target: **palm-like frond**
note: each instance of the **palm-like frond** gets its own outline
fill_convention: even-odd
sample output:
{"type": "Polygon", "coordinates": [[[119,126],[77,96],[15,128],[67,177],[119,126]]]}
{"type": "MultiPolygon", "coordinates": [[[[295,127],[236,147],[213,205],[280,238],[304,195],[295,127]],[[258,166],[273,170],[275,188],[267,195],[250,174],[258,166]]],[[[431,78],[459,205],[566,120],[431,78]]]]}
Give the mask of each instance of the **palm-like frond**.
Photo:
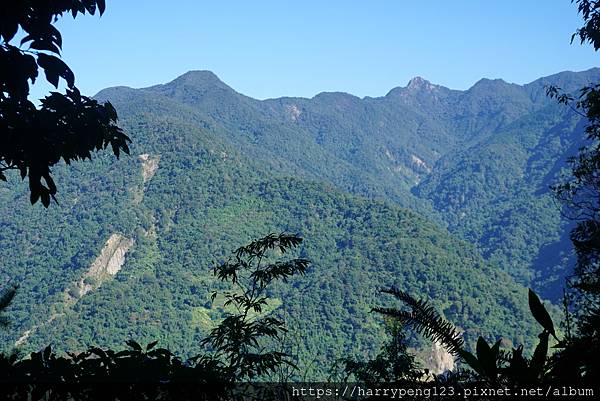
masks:
{"type": "Polygon", "coordinates": [[[452,323],[445,320],[436,312],[434,308],[424,301],[416,299],[410,295],[394,287],[380,291],[384,293],[390,294],[400,300],[410,308],[410,310],[404,310],[393,308],[384,308],[376,307],[371,310],[393,318],[398,319],[401,323],[412,326],[416,331],[428,338],[441,344],[453,355],[458,356],[463,348],[464,342],[461,335],[452,323]]]}

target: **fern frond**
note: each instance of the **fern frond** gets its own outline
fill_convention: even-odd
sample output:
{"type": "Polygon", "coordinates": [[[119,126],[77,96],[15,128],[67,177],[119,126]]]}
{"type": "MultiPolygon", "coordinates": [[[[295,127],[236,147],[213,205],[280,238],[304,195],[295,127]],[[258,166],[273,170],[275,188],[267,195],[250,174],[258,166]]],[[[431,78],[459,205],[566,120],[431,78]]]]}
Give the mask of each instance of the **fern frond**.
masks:
{"type": "Polygon", "coordinates": [[[410,311],[391,308],[373,308],[372,311],[397,319],[402,323],[411,326],[418,332],[431,340],[439,343],[447,349],[447,351],[458,357],[464,346],[464,341],[461,335],[453,324],[443,319],[435,310],[431,305],[424,301],[418,300],[406,293],[394,287],[393,288],[380,290],[382,292],[392,295],[401,301],[409,307],[410,311]]]}

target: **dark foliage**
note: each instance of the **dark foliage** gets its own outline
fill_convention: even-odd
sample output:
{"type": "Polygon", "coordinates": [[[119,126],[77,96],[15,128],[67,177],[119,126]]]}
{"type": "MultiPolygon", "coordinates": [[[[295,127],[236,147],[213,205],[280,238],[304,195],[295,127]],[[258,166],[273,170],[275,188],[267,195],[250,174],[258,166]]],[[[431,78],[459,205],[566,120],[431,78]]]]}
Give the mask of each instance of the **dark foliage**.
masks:
{"type": "Polygon", "coordinates": [[[153,400],[157,399],[172,400],[196,399],[200,400],[221,399],[229,399],[231,384],[226,382],[222,365],[209,357],[196,358],[192,361],[183,361],[164,348],[156,348],[156,341],[144,347],[130,339],[127,349],[117,351],[93,347],[84,352],[62,356],[56,355],[49,346],[42,351],[32,353],[26,358],[17,358],[16,353],[9,356],[0,356],[1,388],[0,400],[30,399],[34,401],[41,400],[153,400]]]}
{"type": "MultiPolygon", "coordinates": [[[[440,317],[430,305],[423,301],[419,301],[407,294],[394,289],[383,291],[391,294],[410,307],[411,311],[389,308],[374,308],[375,311],[412,327],[432,341],[437,341],[473,370],[473,374],[451,374],[447,378],[452,378],[454,385],[466,387],[483,384],[494,388],[501,387],[570,384],[591,384],[596,371],[582,371],[569,364],[577,360],[578,365],[587,358],[575,355],[571,344],[567,340],[560,341],[556,336],[553,322],[544,305],[533,291],[529,289],[529,302],[531,314],[544,330],[538,335],[539,341],[530,358],[525,356],[523,344],[513,348],[509,353],[501,348],[501,340],[497,340],[492,346],[483,337],[479,337],[474,354],[465,349],[461,336],[451,323],[440,317]],[[549,338],[551,334],[556,340],[556,345],[561,351],[551,356],[549,354],[549,338]]],[[[358,372],[360,377],[364,380],[365,367],[378,366],[378,358],[363,364],[348,364],[346,370],[351,373],[358,372]]],[[[404,356],[406,348],[400,347],[400,356],[404,356]]],[[[444,378],[434,377],[436,381],[444,378]]],[[[383,379],[387,376],[375,376],[383,379]]]]}
{"type": "Polygon", "coordinates": [[[0,8],[0,180],[6,180],[5,170],[18,170],[23,180],[28,176],[31,204],[40,200],[45,207],[49,206],[51,198],[56,200],[57,187],[51,175],[51,168],[61,160],[68,164],[75,160],[90,159],[92,152],[110,147],[118,158],[121,152],[129,153],[128,143],[129,139],[117,125],[117,113],[109,102],[102,104],[93,99],[81,95],[75,84],[74,72],[59,58],[63,40],[60,33],[53,25],[63,13],[71,13],[74,19],[78,14],[103,14],[105,6],[105,1],[60,1],[27,0],[3,2],[0,8]],[[66,93],[53,92],[41,101],[41,108],[36,107],[28,98],[30,85],[38,78],[40,68],[44,72],[46,80],[58,89],[60,79],[65,80],[67,87],[66,93]],[[18,45],[12,44],[20,28],[24,33],[18,45]]]}
{"type": "Polygon", "coordinates": [[[596,50],[600,49],[600,1],[596,0],[571,0],[571,2],[576,4],[579,12],[584,20],[584,25],[573,34],[571,40],[572,41],[577,37],[579,37],[581,44],[587,43],[591,44],[594,48],[596,50]]]}
{"type": "MultiPolygon", "coordinates": [[[[214,274],[222,281],[229,282],[235,286],[233,291],[225,293],[225,307],[232,305],[237,310],[237,314],[230,314],[215,328],[202,343],[214,346],[217,357],[227,361],[230,377],[240,380],[256,378],[266,374],[275,372],[280,365],[285,364],[296,367],[286,353],[277,351],[264,351],[264,339],[280,340],[280,336],[287,331],[283,321],[275,317],[260,315],[269,300],[266,294],[267,287],[275,280],[284,280],[296,274],[304,274],[310,262],[306,259],[274,260],[270,259],[270,253],[278,251],[282,255],[301,244],[302,239],[296,235],[282,233],[278,235],[270,234],[236,250],[232,259],[228,262],[214,267],[214,274]]],[[[217,295],[216,291],[212,296],[213,302],[217,295]]]]}
{"type": "Polygon", "coordinates": [[[15,295],[19,285],[13,284],[9,284],[0,290],[0,326],[6,326],[10,323],[7,317],[2,315],[3,311],[7,308],[12,301],[15,295]]]}
{"type": "Polygon", "coordinates": [[[428,371],[420,369],[415,361],[414,356],[409,353],[407,349],[407,340],[404,334],[402,323],[399,323],[392,318],[390,318],[385,321],[389,337],[389,341],[384,344],[380,353],[373,359],[367,361],[350,358],[344,358],[341,360],[344,376],[341,381],[347,382],[353,379],[360,382],[369,383],[399,382],[404,381],[413,382],[424,377],[428,371]]]}

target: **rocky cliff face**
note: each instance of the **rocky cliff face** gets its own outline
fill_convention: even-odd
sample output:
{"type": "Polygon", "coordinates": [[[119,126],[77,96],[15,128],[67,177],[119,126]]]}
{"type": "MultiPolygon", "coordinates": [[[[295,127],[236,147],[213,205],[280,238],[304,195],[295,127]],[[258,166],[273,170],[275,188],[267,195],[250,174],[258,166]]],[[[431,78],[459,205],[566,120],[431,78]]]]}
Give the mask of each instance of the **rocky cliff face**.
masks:
{"type": "Polygon", "coordinates": [[[127,238],[120,234],[115,233],[110,236],[100,254],[94,261],[88,270],[74,287],[66,291],[67,303],[74,303],[80,298],[89,292],[98,287],[107,279],[115,275],[119,272],[125,261],[125,255],[134,243],[133,239],[127,238]]]}
{"type": "Polygon", "coordinates": [[[449,353],[438,343],[434,342],[431,347],[425,362],[427,367],[432,373],[437,374],[441,374],[447,371],[453,371],[455,367],[454,357],[449,353]]]}
{"type": "Polygon", "coordinates": [[[146,153],[138,156],[138,158],[142,164],[142,171],[143,181],[145,185],[154,175],[159,166],[160,156],[152,156],[146,153]]]}

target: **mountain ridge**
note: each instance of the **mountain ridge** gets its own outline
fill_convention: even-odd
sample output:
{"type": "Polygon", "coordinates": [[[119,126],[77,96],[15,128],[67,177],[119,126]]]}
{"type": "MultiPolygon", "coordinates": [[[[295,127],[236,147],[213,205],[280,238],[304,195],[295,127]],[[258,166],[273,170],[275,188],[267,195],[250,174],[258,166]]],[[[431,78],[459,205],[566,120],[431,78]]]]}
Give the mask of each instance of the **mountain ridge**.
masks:
{"type": "Polygon", "coordinates": [[[487,81],[498,82],[508,85],[515,85],[521,87],[527,87],[538,86],[540,83],[562,81],[569,77],[585,74],[586,75],[595,75],[600,74],[600,67],[593,67],[585,70],[575,71],[565,70],[545,76],[523,84],[510,83],[501,78],[481,78],[469,87],[465,89],[453,89],[440,84],[434,83],[418,75],[408,80],[406,86],[397,86],[390,89],[386,94],[378,96],[365,96],[361,97],[348,92],[340,91],[321,91],[311,97],[303,97],[291,95],[286,95],[261,99],[254,98],[236,91],[222,80],[212,70],[190,70],[167,82],[146,87],[137,88],[121,85],[108,87],[100,90],[93,97],[105,98],[104,91],[108,91],[124,89],[140,90],[149,89],[154,89],[177,82],[181,82],[190,79],[194,80],[197,77],[202,77],[201,82],[209,82],[221,86],[223,85],[235,92],[248,98],[261,102],[283,99],[299,99],[310,100],[322,94],[331,93],[345,94],[362,100],[369,99],[379,99],[384,98],[391,92],[398,89],[408,89],[413,81],[413,87],[417,87],[424,83],[431,86],[455,92],[467,92],[482,83],[486,83],[487,81]]]}
{"type": "MultiPolygon", "coordinates": [[[[111,97],[122,110],[132,109],[128,102],[142,97],[147,107],[156,107],[159,98],[177,108],[177,102],[185,102],[189,119],[221,132],[223,140],[241,147],[253,157],[272,164],[274,171],[327,182],[356,195],[387,199],[415,211],[442,226],[449,226],[452,232],[480,245],[484,254],[494,257],[495,231],[510,231],[513,224],[521,225],[518,230],[534,229],[535,249],[553,249],[551,243],[562,237],[557,233],[568,228],[568,223],[560,219],[558,209],[552,210],[548,187],[556,180],[580,141],[581,126],[576,123],[577,116],[545,95],[545,85],[554,84],[572,92],[600,76],[599,67],[579,72],[561,72],[537,79],[524,85],[509,83],[501,79],[481,79],[467,90],[460,91],[433,84],[421,77],[415,77],[404,87],[396,87],[384,96],[360,98],[344,92],[323,92],[311,98],[293,97],[259,100],[237,93],[208,71],[190,72],[165,84],[111,97]],[[519,223],[504,221],[505,228],[497,229],[491,224],[494,214],[517,213],[506,211],[519,202],[539,213],[550,227],[526,227],[524,219],[519,223]],[[213,83],[207,86],[216,90],[204,92],[205,83],[198,91],[187,83],[207,80],[213,83]],[[487,199],[487,204],[462,202],[466,193],[478,200],[487,199]],[[542,154],[549,145],[555,161],[542,154]],[[506,190],[499,191],[485,182],[495,182],[506,190]],[[473,164],[488,167],[477,170],[465,167],[473,164]],[[488,155],[488,160],[477,159],[482,154],[488,155]],[[506,169],[495,161],[507,163],[506,169]],[[565,127],[575,130],[569,135],[565,127]],[[554,121],[555,127],[543,121],[554,121]],[[520,135],[521,126],[527,127],[520,135]]],[[[533,285],[530,280],[549,268],[534,261],[550,260],[548,255],[531,254],[524,235],[519,234],[518,258],[510,249],[504,249],[495,261],[507,268],[523,283],[533,285]]],[[[552,287],[559,284],[564,274],[554,276],[552,287]]],[[[554,290],[544,295],[553,298],[559,296],[554,290]]],[[[536,288],[543,292],[543,283],[536,288]]],[[[557,265],[550,270],[560,271],[557,265]]]]}
{"type": "Polygon", "coordinates": [[[0,187],[0,214],[8,222],[0,239],[0,262],[5,268],[0,279],[12,277],[20,281],[23,295],[15,298],[13,307],[14,327],[0,334],[4,344],[12,344],[33,328],[22,347],[31,350],[53,343],[63,350],[80,350],[89,345],[116,346],[127,337],[146,342],[158,339],[172,350],[198,351],[201,338],[223,317],[223,308],[210,302],[210,291],[227,289],[210,275],[210,260],[225,261],[231,250],[269,232],[295,232],[306,238],[298,255],[314,260],[308,275],[278,287],[268,294],[278,312],[287,314],[306,366],[311,356],[318,355],[317,366],[348,353],[371,356],[384,336],[382,327],[368,310],[383,301],[375,291],[383,285],[395,285],[433,303],[437,310],[461,328],[469,345],[481,334],[495,342],[501,334],[509,344],[528,343],[538,330],[527,309],[527,285],[553,300],[568,265],[567,225],[547,188],[567,166],[565,160],[581,141],[583,121],[573,112],[540,95],[546,83],[564,83],[573,88],[600,73],[598,69],[580,74],[566,73],[536,81],[526,88],[486,79],[469,91],[445,90],[419,79],[404,88],[415,96],[362,98],[342,93],[325,93],[313,98],[283,98],[259,101],[235,92],[210,72],[193,72],[168,83],[142,89],[110,88],[100,92],[96,99],[111,101],[119,113],[121,125],[132,139],[132,156],[114,160],[106,156],[68,167],[60,164],[52,171],[60,184],[59,205],[48,210],[18,207],[28,202],[28,190],[16,174],[0,187]],[[108,239],[115,234],[134,241],[120,270],[73,305],[64,303],[64,292],[82,279],[108,239]],[[47,316],[56,316],[49,326],[47,316]]]}

